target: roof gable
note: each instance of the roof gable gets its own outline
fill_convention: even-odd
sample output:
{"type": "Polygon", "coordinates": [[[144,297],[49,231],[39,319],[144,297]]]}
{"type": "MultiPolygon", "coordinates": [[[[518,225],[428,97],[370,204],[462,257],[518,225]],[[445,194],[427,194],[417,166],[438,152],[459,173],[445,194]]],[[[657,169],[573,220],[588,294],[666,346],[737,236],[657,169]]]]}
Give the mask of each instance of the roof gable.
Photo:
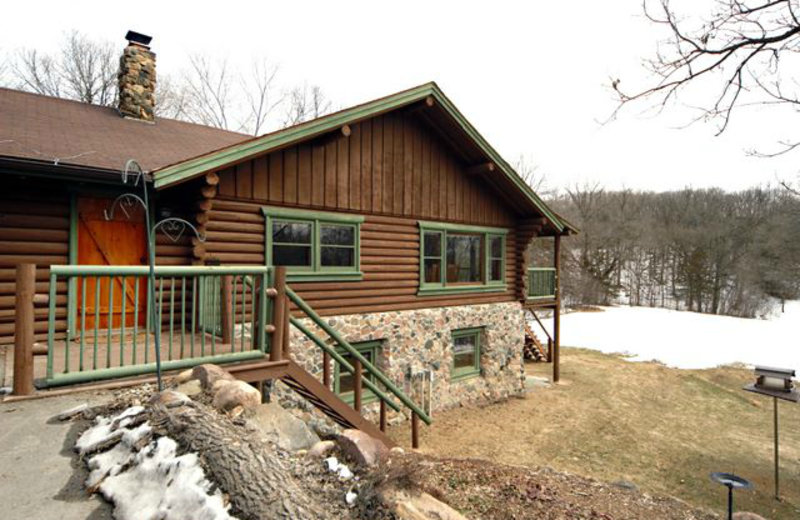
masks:
{"type": "Polygon", "coordinates": [[[507,185],[523,197],[535,212],[540,213],[559,234],[574,229],[555,214],[519,176],[513,169],[485,140],[444,94],[434,82],[423,85],[291,127],[249,140],[159,169],[153,172],[156,188],[164,188],[193,178],[209,171],[221,169],[256,155],[262,154],[324,134],[350,124],[422,101],[431,103],[441,109],[449,122],[459,129],[470,145],[484,157],[491,170],[500,174],[507,185]]]}

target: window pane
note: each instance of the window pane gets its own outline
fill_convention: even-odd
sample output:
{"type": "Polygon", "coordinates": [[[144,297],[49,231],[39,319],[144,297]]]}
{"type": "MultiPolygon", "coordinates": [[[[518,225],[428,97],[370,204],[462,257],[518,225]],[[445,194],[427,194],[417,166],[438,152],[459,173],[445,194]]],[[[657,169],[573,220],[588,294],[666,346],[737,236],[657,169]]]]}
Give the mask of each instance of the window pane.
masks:
{"type": "Polygon", "coordinates": [[[453,235],[447,237],[447,283],[453,283],[464,282],[468,283],[481,281],[481,236],[469,235],[453,235]]]}
{"type": "Polygon", "coordinates": [[[435,233],[425,232],[424,235],[424,256],[441,256],[441,233],[435,233]]]}
{"type": "Polygon", "coordinates": [[[500,281],[503,279],[502,270],[502,259],[492,259],[490,266],[490,281],[500,281]]]}
{"type": "Polygon", "coordinates": [[[345,247],[339,247],[321,246],[321,265],[328,267],[355,267],[355,253],[353,248],[345,247]]]}
{"type": "Polygon", "coordinates": [[[311,266],[311,246],[276,245],[273,245],[273,264],[277,266],[311,266]]]}
{"type": "MultiPolygon", "coordinates": [[[[345,369],[340,367],[339,378],[339,393],[341,394],[354,391],[354,375],[345,369]]],[[[373,355],[373,350],[361,351],[361,354],[372,364],[374,364],[373,355]]],[[[342,354],[343,358],[352,365],[353,363],[353,357],[349,354],[342,354]]],[[[369,377],[371,377],[362,366],[362,379],[369,377]]],[[[362,389],[364,389],[363,381],[362,383],[362,389]]]]}
{"type": "Polygon", "coordinates": [[[425,283],[441,283],[441,260],[437,259],[425,259],[424,262],[425,269],[424,280],[425,283]]]}
{"type": "MultiPolygon", "coordinates": [[[[272,225],[272,236],[273,242],[280,243],[311,244],[311,223],[288,222],[280,221],[274,221],[272,225]]],[[[295,264],[282,264],[285,265],[297,265],[295,264]]]]}
{"type": "Polygon", "coordinates": [[[470,335],[468,336],[462,336],[454,338],[454,345],[453,349],[454,357],[454,368],[471,368],[476,365],[477,335],[470,335]]]}
{"type": "Polygon", "coordinates": [[[490,249],[491,253],[490,254],[492,258],[502,258],[502,237],[490,237],[490,249]]]}
{"type": "Polygon", "coordinates": [[[351,226],[324,224],[321,224],[321,235],[320,239],[322,244],[329,245],[337,245],[350,246],[355,245],[355,228],[351,226]]]}

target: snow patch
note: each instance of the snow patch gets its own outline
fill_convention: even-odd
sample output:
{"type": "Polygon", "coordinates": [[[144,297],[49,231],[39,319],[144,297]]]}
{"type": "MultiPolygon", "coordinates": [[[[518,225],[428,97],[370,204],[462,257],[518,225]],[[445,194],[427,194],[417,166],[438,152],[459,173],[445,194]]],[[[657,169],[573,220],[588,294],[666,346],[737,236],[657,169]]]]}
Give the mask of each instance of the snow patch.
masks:
{"type": "MultiPolygon", "coordinates": [[[[565,346],[581,347],[608,353],[624,353],[630,355],[629,361],[659,361],[671,367],[687,369],[702,369],[738,363],[800,369],[800,301],[786,302],[785,312],[771,315],[768,319],[750,319],[644,307],[603,307],[604,312],[578,312],[561,315],[561,344],[565,346]]],[[[548,330],[552,332],[552,320],[542,320],[548,330]]]]}
{"type": "Polygon", "coordinates": [[[113,417],[98,417],[95,422],[76,442],[76,450],[82,454],[93,451],[107,442],[119,439],[113,448],[92,456],[88,461],[90,474],[86,484],[88,488],[98,490],[104,497],[115,505],[114,516],[117,520],[136,520],[144,518],[157,518],[161,520],[236,520],[228,514],[229,507],[220,489],[214,487],[206,478],[196,453],[188,453],[178,456],[178,444],[170,437],[161,437],[156,440],[147,442],[152,434],[152,427],[146,422],[132,427],[133,419],[144,411],[144,407],[132,407],[113,417]]]}
{"type": "Polygon", "coordinates": [[[350,470],[348,466],[342,463],[335,457],[331,457],[324,460],[325,464],[326,464],[329,471],[337,473],[341,480],[348,480],[354,477],[354,473],[350,470]]]}

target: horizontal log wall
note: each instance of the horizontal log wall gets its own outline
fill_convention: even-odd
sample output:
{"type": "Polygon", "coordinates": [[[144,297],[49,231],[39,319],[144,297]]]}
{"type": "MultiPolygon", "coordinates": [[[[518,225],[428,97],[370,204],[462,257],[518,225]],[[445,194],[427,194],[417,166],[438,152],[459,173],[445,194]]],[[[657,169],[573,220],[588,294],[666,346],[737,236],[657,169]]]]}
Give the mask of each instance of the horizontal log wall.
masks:
{"type": "MultiPolygon", "coordinates": [[[[53,181],[29,177],[26,181],[12,180],[7,181],[0,196],[0,345],[13,344],[15,311],[15,266],[22,263],[33,263],[37,265],[36,282],[36,294],[49,294],[49,266],[69,264],[70,232],[70,194],[67,185],[53,181]]],[[[157,237],[158,265],[190,265],[192,261],[192,246],[190,237],[186,235],[175,242],[163,235],[157,237]]],[[[57,289],[56,328],[58,338],[64,337],[67,325],[67,303],[68,299],[67,282],[59,282],[57,289]]],[[[44,341],[47,335],[48,321],[48,306],[36,306],[34,332],[37,341],[44,341]]],[[[161,205],[174,202],[172,197],[165,197],[161,205]]],[[[91,191],[86,189],[87,196],[91,196],[91,191]]]]}
{"type": "MultiPolygon", "coordinates": [[[[361,261],[364,277],[362,281],[346,282],[295,282],[290,285],[321,315],[336,315],[511,301],[515,300],[516,240],[513,233],[508,235],[506,275],[508,291],[495,293],[418,297],[419,277],[419,228],[416,219],[367,215],[361,227],[361,261]]],[[[207,226],[206,254],[208,259],[215,258],[228,265],[264,264],[265,225],[260,203],[216,199],[207,226]]]]}
{"type": "MultiPolygon", "coordinates": [[[[305,143],[262,156],[219,172],[218,199],[255,200],[281,205],[335,210],[487,225],[512,226],[515,217],[508,210],[508,204],[478,175],[466,175],[469,165],[461,162],[459,155],[412,113],[394,112],[352,125],[349,137],[338,131],[305,143]]],[[[234,223],[226,231],[236,232],[234,223]]]]}

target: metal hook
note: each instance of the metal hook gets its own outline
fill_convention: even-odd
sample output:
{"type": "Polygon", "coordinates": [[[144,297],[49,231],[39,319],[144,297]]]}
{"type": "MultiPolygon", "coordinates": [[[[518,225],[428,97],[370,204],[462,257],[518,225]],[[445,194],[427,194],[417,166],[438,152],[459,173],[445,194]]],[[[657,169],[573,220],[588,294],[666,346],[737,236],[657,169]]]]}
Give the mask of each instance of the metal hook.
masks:
{"type": "Polygon", "coordinates": [[[144,210],[147,211],[147,207],[144,201],[136,195],[131,193],[126,193],[117,197],[112,203],[110,207],[110,214],[107,208],[104,211],[104,216],[107,221],[113,220],[115,211],[118,205],[127,219],[130,219],[130,215],[124,204],[127,204],[129,208],[138,201],[144,210]]]}
{"type": "Polygon", "coordinates": [[[187,228],[192,231],[200,242],[205,242],[205,236],[198,231],[191,223],[183,219],[175,217],[170,217],[162,220],[155,224],[152,231],[154,233],[160,229],[173,242],[177,242],[181,237],[187,228]]]}
{"type": "Polygon", "coordinates": [[[133,159],[129,159],[126,164],[123,172],[122,173],[122,183],[127,184],[129,172],[133,171],[136,176],[134,183],[134,186],[138,186],[139,181],[143,175],[143,171],[141,167],[137,161],[133,159]]]}

